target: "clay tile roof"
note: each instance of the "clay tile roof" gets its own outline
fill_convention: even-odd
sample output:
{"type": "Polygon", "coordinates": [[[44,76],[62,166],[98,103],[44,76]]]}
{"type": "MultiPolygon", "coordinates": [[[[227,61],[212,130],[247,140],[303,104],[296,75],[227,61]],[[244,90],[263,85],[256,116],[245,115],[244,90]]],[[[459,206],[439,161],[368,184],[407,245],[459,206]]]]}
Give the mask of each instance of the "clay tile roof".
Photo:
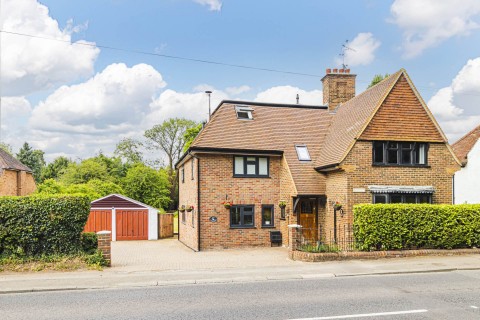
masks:
{"type": "Polygon", "coordinates": [[[466,164],[468,160],[468,154],[471,150],[477,141],[480,137],[480,125],[475,128],[465,135],[452,145],[452,147],[459,160],[461,161],[462,165],[466,164]]]}
{"type": "Polygon", "coordinates": [[[323,194],[325,190],[324,178],[314,170],[315,161],[325,137],[332,116],[325,107],[319,106],[283,105],[248,102],[249,107],[253,108],[253,120],[237,120],[235,106],[244,104],[246,102],[223,101],[214,113],[210,121],[191,146],[192,150],[201,148],[245,150],[282,151],[290,169],[298,194],[323,194]],[[295,147],[296,144],[305,144],[309,151],[312,161],[304,162],[298,160],[295,147]]]}
{"type": "Polygon", "coordinates": [[[32,172],[32,170],[23,164],[18,160],[12,156],[2,149],[0,149],[0,169],[5,170],[3,169],[8,170],[23,171],[32,172]]]}
{"type": "Polygon", "coordinates": [[[373,115],[375,110],[384,99],[403,72],[402,69],[382,81],[341,105],[337,108],[330,128],[324,144],[317,159],[316,167],[325,167],[338,164],[342,161],[361,132],[368,123],[373,115]]]}

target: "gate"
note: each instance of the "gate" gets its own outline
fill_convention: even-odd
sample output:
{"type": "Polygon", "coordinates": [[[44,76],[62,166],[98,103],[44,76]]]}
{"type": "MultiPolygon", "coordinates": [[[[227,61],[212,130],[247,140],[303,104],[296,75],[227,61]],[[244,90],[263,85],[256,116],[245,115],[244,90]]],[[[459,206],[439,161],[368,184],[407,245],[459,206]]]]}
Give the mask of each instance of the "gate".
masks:
{"type": "Polygon", "coordinates": [[[158,235],[159,239],[173,237],[174,235],[174,214],[167,213],[165,214],[159,214],[158,217],[158,230],[159,234],[158,235]]]}

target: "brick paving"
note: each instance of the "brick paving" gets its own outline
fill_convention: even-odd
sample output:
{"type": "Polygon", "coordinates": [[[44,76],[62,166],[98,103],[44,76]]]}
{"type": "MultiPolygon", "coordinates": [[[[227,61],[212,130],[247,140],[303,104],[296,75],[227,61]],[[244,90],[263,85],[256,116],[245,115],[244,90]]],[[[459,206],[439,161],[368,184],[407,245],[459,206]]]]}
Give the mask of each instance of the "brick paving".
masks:
{"type": "Polygon", "coordinates": [[[195,252],[185,246],[175,238],[153,241],[120,241],[112,242],[112,271],[119,272],[181,270],[218,269],[239,268],[292,266],[302,264],[302,262],[294,261],[288,259],[288,248],[280,247],[244,248],[238,249],[212,250],[207,251],[195,252]]]}

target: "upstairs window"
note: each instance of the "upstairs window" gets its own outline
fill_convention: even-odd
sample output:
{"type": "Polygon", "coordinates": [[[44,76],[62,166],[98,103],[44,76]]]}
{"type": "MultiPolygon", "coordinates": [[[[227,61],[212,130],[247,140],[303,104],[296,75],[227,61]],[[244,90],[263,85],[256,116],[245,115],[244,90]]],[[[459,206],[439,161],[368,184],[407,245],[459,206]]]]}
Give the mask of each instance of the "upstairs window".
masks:
{"type": "Polygon", "coordinates": [[[308,149],[306,145],[296,145],[295,148],[296,148],[297,156],[300,161],[309,161],[311,160],[310,155],[308,149]]]}
{"type": "Polygon", "coordinates": [[[398,165],[405,166],[414,165],[423,166],[427,165],[428,143],[408,142],[395,142],[375,141],[373,144],[373,164],[380,165],[398,165]]]}
{"type": "Polygon", "coordinates": [[[237,118],[237,119],[242,120],[253,120],[253,109],[247,106],[237,106],[235,107],[237,118]]]}
{"type": "Polygon", "coordinates": [[[234,177],[269,177],[269,157],[245,156],[234,156],[234,177]]]}

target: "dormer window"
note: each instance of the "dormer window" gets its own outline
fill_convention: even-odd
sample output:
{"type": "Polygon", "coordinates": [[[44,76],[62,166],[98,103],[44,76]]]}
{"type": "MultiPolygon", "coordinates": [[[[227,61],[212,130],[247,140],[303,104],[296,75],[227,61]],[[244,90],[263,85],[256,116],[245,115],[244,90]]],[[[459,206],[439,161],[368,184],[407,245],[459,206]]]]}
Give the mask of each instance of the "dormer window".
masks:
{"type": "Polygon", "coordinates": [[[242,120],[253,120],[253,108],[246,106],[237,106],[235,107],[237,118],[237,119],[242,120]]]}
{"type": "Polygon", "coordinates": [[[311,161],[310,155],[308,149],[306,145],[297,145],[295,146],[298,158],[301,161],[311,161]]]}

